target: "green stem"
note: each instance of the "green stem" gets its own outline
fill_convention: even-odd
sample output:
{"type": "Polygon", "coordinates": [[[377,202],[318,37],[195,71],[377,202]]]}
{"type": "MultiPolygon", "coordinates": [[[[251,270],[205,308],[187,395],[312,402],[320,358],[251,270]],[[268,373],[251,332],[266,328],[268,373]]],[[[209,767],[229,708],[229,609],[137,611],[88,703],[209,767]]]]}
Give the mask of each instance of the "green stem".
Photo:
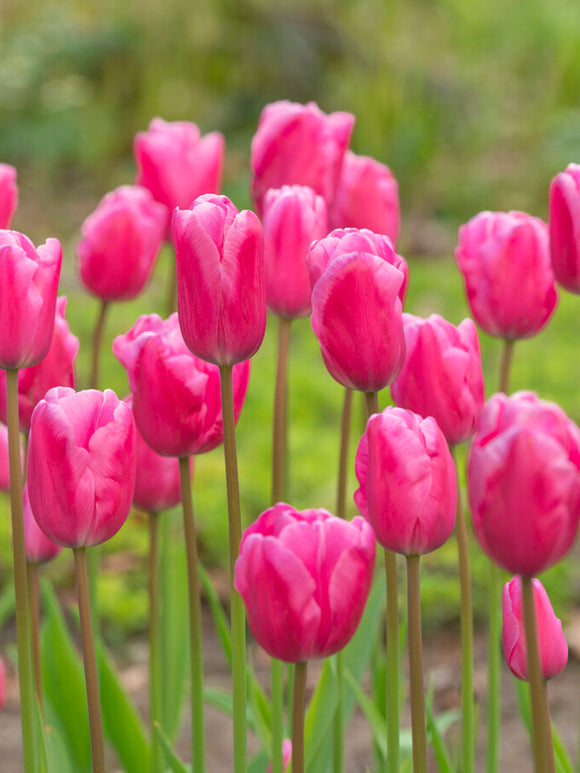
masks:
{"type": "Polygon", "coordinates": [[[287,384],[288,360],[291,332],[291,320],[279,317],[278,353],[274,402],[273,429],[272,478],[272,504],[284,500],[286,493],[286,481],[287,477],[286,464],[287,432],[287,384]]]}
{"type": "Polygon", "coordinates": [[[283,757],[282,753],[283,735],[283,665],[281,661],[275,658],[271,658],[270,665],[271,705],[271,737],[272,745],[271,749],[272,765],[272,773],[283,773],[283,757]]]}
{"type": "Polygon", "coordinates": [[[422,646],[420,587],[420,555],[410,555],[406,557],[408,589],[407,597],[408,607],[408,635],[412,729],[413,767],[414,773],[426,773],[426,734],[422,646]]]}
{"type": "Polygon", "coordinates": [[[81,628],[81,634],[89,716],[93,773],[104,773],[105,768],[104,757],[104,746],[101,711],[95,651],[92,628],[86,556],[86,547],[73,549],[75,564],[78,600],[81,628]]]}
{"type": "Polygon", "coordinates": [[[548,773],[555,773],[555,756],[553,752],[553,745],[552,726],[549,706],[547,692],[547,680],[542,680],[542,702],[544,717],[544,726],[546,730],[549,753],[548,756],[548,773]]]}
{"type": "Polygon", "coordinates": [[[179,459],[181,493],[187,561],[188,583],[188,596],[190,628],[191,703],[192,770],[205,772],[205,742],[204,719],[203,675],[201,608],[200,586],[198,571],[198,556],[191,489],[191,480],[189,458],[186,456],[179,459]]]}
{"type": "Polygon", "coordinates": [[[150,709],[149,713],[151,745],[151,773],[161,773],[164,764],[162,749],[154,729],[155,723],[159,723],[161,719],[161,680],[160,657],[160,582],[159,553],[159,512],[150,512],[148,518],[150,539],[149,556],[149,613],[150,677],[149,687],[150,701],[150,709]]]}
{"type": "Polygon", "coordinates": [[[304,726],[305,704],[305,694],[307,667],[307,661],[296,663],[294,677],[294,691],[292,721],[292,765],[291,769],[292,773],[304,773],[304,726]]]}
{"type": "Polygon", "coordinates": [[[245,629],[245,611],[242,599],[234,587],[234,571],[241,541],[241,514],[235,432],[232,371],[232,365],[220,365],[220,377],[224,440],[225,463],[228,506],[231,602],[233,701],[234,767],[234,773],[245,773],[247,764],[246,709],[246,652],[245,629]]]}
{"type": "Polygon", "coordinates": [[[40,650],[40,618],[39,565],[35,562],[27,562],[27,586],[29,603],[32,647],[34,678],[34,686],[35,692],[42,714],[44,715],[41,665],[40,650]]]}
{"type": "MultiPolygon", "coordinates": [[[[463,500],[458,469],[457,471],[457,507],[456,530],[458,552],[460,583],[460,618],[462,663],[461,668],[462,746],[463,773],[473,773],[475,756],[474,729],[473,670],[473,616],[471,582],[469,562],[469,548],[468,533],[463,504],[463,500]]],[[[454,446],[451,451],[457,470],[457,457],[454,446]]]]}
{"type": "Polygon", "coordinates": [[[499,750],[501,710],[501,580],[499,569],[490,559],[489,563],[488,584],[489,603],[488,616],[488,699],[487,722],[487,773],[497,773],[499,769],[499,750]]]}
{"type": "Polygon", "coordinates": [[[380,412],[377,392],[368,392],[370,393],[365,393],[365,397],[367,410],[367,420],[372,416],[370,415],[380,412]]]}
{"type": "Polygon", "coordinates": [[[89,388],[94,389],[98,389],[99,379],[99,372],[100,354],[107,310],[109,305],[108,301],[102,300],[93,335],[92,349],[91,370],[89,388]]]}
{"type": "Polygon", "coordinates": [[[513,354],[514,342],[515,341],[506,339],[505,338],[500,369],[499,390],[501,392],[508,393],[509,385],[509,378],[513,354]]]}
{"type": "Polygon", "coordinates": [[[26,560],[23,517],[22,478],[18,410],[18,370],[7,370],[7,418],[9,445],[10,491],[13,542],[13,561],[17,638],[18,664],[24,769],[25,773],[32,773],[34,769],[34,712],[32,655],[30,641],[26,560]]]}
{"type": "Polygon", "coordinates": [[[394,552],[385,548],[384,553],[385,558],[387,609],[386,616],[386,650],[387,666],[386,703],[387,713],[386,717],[387,727],[387,773],[399,773],[400,768],[399,717],[399,625],[397,579],[396,557],[394,552]]]}
{"type": "Polygon", "coordinates": [[[536,612],[533,594],[533,587],[531,578],[522,576],[522,597],[527,660],[528,679],[530,687],[532,717],[534,761],[536,773],[548,773],[553,766],[553,748],[550,726],[546,727],[546,718],[549,714],[545,705],[545,691],[543,685],[544,680],[541,668],[537,629],[536,612]]]}

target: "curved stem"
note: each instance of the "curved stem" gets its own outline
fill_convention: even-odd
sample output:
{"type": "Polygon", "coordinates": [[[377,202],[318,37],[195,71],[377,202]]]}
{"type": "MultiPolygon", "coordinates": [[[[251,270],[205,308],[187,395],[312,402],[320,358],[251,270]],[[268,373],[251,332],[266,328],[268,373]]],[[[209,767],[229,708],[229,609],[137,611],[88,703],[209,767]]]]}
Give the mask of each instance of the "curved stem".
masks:
{"type": "Polygon", "coordinates": [[[148,519],[150,539],[149,556],[149,623],[150,667],[149,689],[150,703],[149,717],[151,745],[151,773],[160,773],[163,769],[163,756],[160,743],[154,729],[155,723],[159,723],[161,718],[161,681],[160,658],[160,594],[159,543],[159,513],[153,512],[148,514],[148,519]]]}
{"type": "Polygon", "coordinates": [[[40,636],[39,567],[38,563],[27,561],[27,586],[29,602],[32,647],[34,678],[34,687],[38,702],[43,716],[44,716],[43,694],[40,649],[40,636]]]}
{"type": "Polygon", "coordinates": [[[245,629],[245,611],[242,599],[234,587],[234,572],[241,540],[241,514],[235,432],[232,372],[232,365],[220,365],[220,377],[224,440],[225,463],[228,506],[231,607],[232,649],[234,761],[234,773],[245,773],[247,764],[246,711],[246,652],[245,629]]]}
{"type": "Polygon", "coordinates": [[[421,621],[420,584],[420,555],[411,555],[406,557],[408,590],[407,596],[408,608],[409,656],[412,729],[413,763],[414,773],[426,773],[426,738],[425,707],[423,677],[422,638],[421,621]]]}
{"type": "Polygon", "coordinates": [[[18,665],[24,769],[25,773],[31,773],[34,769],[34,717],[32,656],[30,644],[30,635],[25,545],[23,516],[22,479],[18,409],[18,370],[7,370],[7,419],[9,446],[10,492],[13,544],[13,562],[16,616],[18,665]]]}
{"type": "Polygon", "coordinates": [[[102,300],[93,335],[92,349],[91,370],[89,388],[94,389],[98,389],[99,379],[99,372],[100,354],[107,310],[110,302],[102,300]]]}
{"type": "Polygon", "coordinates": [[[190,620],[190,655],[191,677],[191,716],[192,748],[192,770],[205,772],[205,750],[202,641],[200,585],[198,571],[198,554],[194,520],[189,461],[188,457],[181,457],[179,461],[181,494],[187,559],[189,616],[190,620]]]}
{"type": "Polygon", "coordinates": [[[89,716],[93,773],[104,773],[104,745],[96,660],[92,628],[86,556],[86,547],[73,549],[75,564],[78,600],[81,628],[81,633],[89,716]]]}
{"type": "Polygon", "coordinates": [[[304,773],[304,726],[305,704],[305,693],[307,669],[307,661],[296,663],[294,677],[294,691],[292,721],[292,773],[304,773]]]}
{"type": "Polygon", "coordinates": [[[286,493],[286,481],[287,477],[286,462],[287,434],[287,382],[288,360],[291,332],[291,320],[279,317],[278,354],[274,402],[273,433],[272,476],[272,504],[284,500],[286,493]]]}
{"type": "Polygon", "coordinates": [[[508,393],[509,385],[509,378],[513,353],[514,343],[516,343],[512,340],[505,339],[500,369],[499,390],[501,392],[508,393]]]}

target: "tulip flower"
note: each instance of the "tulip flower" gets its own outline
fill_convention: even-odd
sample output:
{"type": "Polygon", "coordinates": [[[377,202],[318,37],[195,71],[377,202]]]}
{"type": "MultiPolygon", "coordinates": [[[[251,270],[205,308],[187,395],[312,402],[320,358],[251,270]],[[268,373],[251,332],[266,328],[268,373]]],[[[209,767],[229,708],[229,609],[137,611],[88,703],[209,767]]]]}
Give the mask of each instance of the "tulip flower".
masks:
{"type": "Polygon", "coordinates": [[[25,484],[23,494],[24,528],[26,552],[27,561],[38,564],[48,562],[57,556],[63,548],[49,539],[39,527],[34,516],[30,503],[27,484],[25,484]]]}
{"type": "MultiPolygon", "coordinates": [[[[290,739],[284,739],[282,746],[283,771],[289,770],[292,752],[292,743],[290,739]]],[[[272,773],[273,767],[271,763],[268,768],[267,773],[272,773]]]]}
{"type": "Polygon", "coordinates": [[[185,342],[194,354],[204,360],[220,365],[230,365],[249,359],[260,347],[265,333],[266,315],[263,258],[263,234],[261,224],[254,213],[247,210],[240,212],[226,196],[205,195],[196,199],[189,210],[176,209],[172,222],[172,231],[177,263],[178,303],[179,320],[185,342]]]}
{"type": "Polygon", "coordinates": [[[123,301],[136,297],[144,288],[149,278],[163,239],[166,222],[166,211],[144,187],[124,185],[105,195],[93,213],[86,218],[82,226],[83,238],[78,246],[79,270],[82,282],[89,291],[104,301],[123,301]]]}
{"type": "Polygon", "coordinates": [[[399,294],[404,281],[403,273],[387,262],[367,253],[351,253],[332,260],[316,284],[312,294],[312,328],[320,343],[323,358],[327,368],[335,380],[347,387],[369,393],[378,391],[388,385],[398,374],[404,362],[405,346],[402,322],[402,309],[399,294]]]}
{"type": "Polygon", "coordinates": [[[15,211],[18,205],[18,190],[16,182],[17,173],[15,168],[9,164],[0,163],[0,229],[5,229],[9,228],[10,222],[15,211]]]}
{"type": "MultiPolygon", "coordinates": [[[[0,491],[9,492],[10,488],[9,450],[8,437],[8,429],[4,424],[0,424],[0,491]]],[[[23,460],[23,454],[21,450],[21,460],[23,460]]]]}
{"type": "Polygon", "coordinates": [[[6,700],[6,670],[4,660],[0,656],[0,711],[4,707],[6,700]]]}
{"type": "Polygon", "coordinates": [[[543,221],[522,212],[481,212],[459,229],[459,241],[455,256],[464,278],[469,305],[476,321],[487,334],[510,340],[529,337],[538,333],[548,322],[556,307],[557,295],[549,252],[548,227],[543,221]]]}
{"type": "Polygon", "coordinates": [[[283,100],[268,104],[262,111],[257,131],[251,145],[252,192],[259,215],[263,210],[263,200],[268,189],[295,184],[308,186],[324,198],[329,207],[334,198],[340,176],[344,156],[355,120],[351,113],[337,112],[327,115],[313,102],[304,105],[283,100]]]}
{"type": "Polygon", "coordinates": [[[46,536],[57,544],[74,548],[99,544],[113,537],[124,523],[130,509],[135,483],[135,428],[130,408],[119,400],[112,390],[76,392],[71,388],[57,387],[50,390],[35,408],[32,415],[28,461],[28,487],[31,506],[37,523],[46,536]]]}
{"type": "Polygon", "coordinates": [[[344,647],[352,637],[361,618],[371,585],[375,555],[375,540],[370,526],[359,516],[348,522],[337,518],[325,510],[310,509],[299,512],[286,503],[279,503],[264,512],[244,533],[235,570],[235,586],[246,606],[250,628],[258,642],[271,656],[292,663],[329,656],[344,647]]]}
{"type": "Polygon", "coordinates": [[[475,533],[482,547],[497,564],[512,573],[530,576],[540,573],[561,559],[572,546],[577,532],[580,515],[580,432],[577,427],[556,404],[543,401],[531,392],[518,392],[508,398],[502,392],[492,396],[481,411],[468,461],[468,491],[475,533]]]}
{"type": "Polygon", "coordinates": [[[569,164],[564,172],[559,173],[552,181],[550,188],[549,206],[550,212],[549,220],[550,240],[550,247],[552,266],[556,279],[564,288],[573,293],[580,293],[580,164],[569,164]]]}
{"type": "Polygon", "coordinates": [[[39,363],[47,354],[53,337],[56,300],[62,257],[61,245],[57,239],[48,239],[46,243],[36,248],[26,236],[14,231],[0,231],[0,368],[10,370],[30,367],[39,363]]]}
{"type": "Polygon", "coordinates": [[[293,185],[267,191],[264,200],[263,222],[265,249],[265,282],[266,300],[268,308],[280,317],[291,319],[307,316],[311,310],[310,298],[311,289],[306,257],[311,242],[324,237],[328,233],[326,205],[324,199],[308,187],[293,185]]]}
{"type": "Polygon", "coordinates": [[[160,118],[153,118],[147,131],[136,133],[134,144],[134,154],[138,169],[137,184],[147,188],[156,200],[165,206],[166,222],[166,235],[170,237],[171,216],[175,207],[188,208],[196,197],[206,193],[218,193],[220,189],[224,154],[224,136],[219,132],[212,132],[202,137],[199,129],[195,124],[181,121],[167,122],[160,118]]]}
{"type": "Polygon", "coordinates": [[[457,328],[436,313],[426,319],[403,313],[403,319],[407,356],[401,371],[391,386],[391,394],[396,405],[409,409],[421,415],[434,417],[451,446],[464,441],[474,435],[476,422],[484,403],[484,386],[479,343],[476,327],[471,319],[464,319],[457,328]]]}
{"type": "MultiPolygon", "coordinates": [[[[556,616],[544,587],[539,579],[533,578],[532,582],[540,652],[541,668],[544,680],[550,679],[558,675],[565,668],[568,658],[568,646],[562,630],[562,624],[556,616]]],[[[525,630],[523,620],[522,595],[522,582],[520,576],[515,576],[504,585],[502,598],[503,620],[502,639],[504,655],[508,666],[513,674],[521,680],[528,681],[528,671],[525,630]]]]}
{"type": "Polygon", "coordinates": [[[329,215],[331,228],[366,228],[379,234],[386,234],[395,245],[400,235],[400,208],[397,182],[389,167],[368,156],[359,156],[348,149],[345,155],[338,187],[329,215]]]}

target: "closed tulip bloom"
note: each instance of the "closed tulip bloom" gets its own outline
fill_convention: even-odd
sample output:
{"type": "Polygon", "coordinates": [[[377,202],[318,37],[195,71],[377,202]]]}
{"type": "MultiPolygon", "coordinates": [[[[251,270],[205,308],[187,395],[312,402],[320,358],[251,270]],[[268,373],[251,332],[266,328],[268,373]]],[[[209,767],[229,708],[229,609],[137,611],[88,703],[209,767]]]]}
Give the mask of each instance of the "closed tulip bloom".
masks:
{"type": "Polygon", "coordinates": [[[511,340],[533,336],[545,326],[554,312],[557,302],[557,296],[549,251],[548,227],[543,221],[522,212],[481,212],[459,229],[459,242],[455,254],[458,265],[464,277],[468,301],[475,320],[487,334],[511,340]]]}
{"type": "Polygon", "coordinates": [[[251,146],[252,193],[259,213],[263,212],[263,200],[267,190],[295,184],[308,186],[325,199],[327,206],[331,204],[338,186],[343,160],[355,120],[352,114],[344,112],[324,114],[313,101],[305,105],[282,100],[269,104],[263,109],[256,134],[253,138],[251,146]]]}
{"type": "Polygon", "coordinates": [[[267,191],[264,201],[263,223],[265,248],[265,280],[266,300],[268,308],[280,317],[291,319],[307,316],[311,310],[311,288],[306,257],[311,242],[327,235],[327,211],[324,199],[308,187],[293,185],[267,191]]]}
{"type": "Polygon", "coordinates": [[[199,128],[193,123],[180,121],[168,122],[160,118],[153,118],[147,131],[136,133],[134,144],[134,154],[138,169],[137,184],[147,188],[156,200],[165,206],[166,232],[169,239],[171,216],[175,207],[188,208],[194,199],[205,193],[218,193],[220,189],[225,147],[224,136],[219,132],[212,132],[202,137],[199,128]]]}
{"type": "Polygon", "coordinates": [[[393,244],[388,236],[375,233],[369,229],[347,228],[339,228],[332,231],[322,239],[314,242],[310,245],[306,260],[312,289],[331,260],[346,254],[356,252],[367,253],[379,257],[397,268],[403,275],[404,279],[399,292],[399,296],[402,304],[404,303],[408,282],[408,265],[404,257],[396,253],[393,244]]]}
{"type": "MultiPolygon", "coordinates": [[[[562,624],[555,614],[548,596],[540,580],[533,578],[532,584],[538,635],[541,668],[544,679],[551,679],[563,671],[568,661],[568,646],[562,630],[562,624]]],[[[502,641],[505,659],[509,668],[516,677],[522,680],[528,681],[527,650],[523,616],[522,585],[520,576],[515,576],[504,585],[502,597],[503,622],[502,641]]]]}
{"type": "Polygon", "coordinates": [[[432,551],[444,544],[452,532],[455,523],[457,494],[455,467],[445,438],[433,417],[424,419],[413,412],[401,408],[391,407],[370,417],[357,451],[355,469],[360,486],[353,497],[360,512],[370,523],[380,544],[389,549],[405,555],[421,555],[432,551]]]}
{"type": "Polygon", "coordinates": [[[16,182],[17,172],[13,166],[4,163],[0,163],[0,229],[8,229],[12,217],[18,206],[18,190],[16,182]]]}
{"type": "Polygon", "coordinates": [[[402,308],[399,294],[404,280],[403,274],[394,266],[375,256],[364,253],[350,253],[332,260],[313,289],[311,325],[320,345],[326,367],[335,380],[347,387],[365,392],[378,391],[386,386],[397,376],[404,362],[405,346],[402,322],[402,308]]]}
{"type": "Polygon", "coordinates": [[[105,195],[95,210],[82,224],[83,238],[77,248],[80,276],[84,285],[91,293],[105,301],[123,301],[136,297],[144,288],[149,278],[163,239],[165,227],[165,210],[144,187],[124,185],[105,195]]]}
{"type": "Polygon", "coordinates": [[[580,515],[580,431],[558,405],[541,400],[531,392],[519,392],[509,397],[502,393],[491,396],[480,414],[468,461],[468,494],[475,532],[482,547],[495,562],[512,573],[530,576],[540,573],[560,560],[572,546],[577,532],[580,515]]]}
{"type": "MultiPolygon", "coordinates": [[[[79,347],[79,341],[71,332],[65,316],[67,301],[66,295],[57,299],[53,339],[47,355],[40,363],[32,367],[19,369],[18,378],[18,401],[20,430],[24,432],[29,432],[32,412],[35,406],[50,388],[57,386],[75,387],[74,365],[79,347]]],[[[6,423],[6,373],[0,370],[0,418],[6,423]]]]}
{"type": "MultiPolygon", "coordinates": [[[[0,491],[9,492],[10,488],[9,454],[8,437],[8,430],[6,425],[0,423],[0,491]]],[[[21,460],[23,460],[23,454],[21,449],[21,460]]]]}
{"type": "Polygon", "coordinates": [[[177,263],[178,313],[183,336],[187,345],[195,355],[206,361],[220,365],[231,365],[251,358],[260,347],[265,333],[266,317],[263,252],[264,248],[262,227],[255,213],[247,210],[240,212],[226,196],[205,195],[196,199],[188,210],[175,210],[172,222],[172,231],[177,263]]]}
{"type": "Polygon", "coordinates": [[[58,239],[48,239],[46,243],[36,248],[26,236],[14,231],[0,231],[0,369],[16,369],[30,367],[39,363],[47,355],[53,336],[56,301],[62,259],[62,249],[58,239]]]}
{"type": "Polygon", "coordinates": [[[47,538],[36,522],[30,504],[27,484],[25,484],[23,492],[23,508],[24,528],[26,557],[28,562],[38,564],[48,562],[57,556],[63,548],[47,538]]]}
{"type": "Polygon", "coordinates": [[[471,319],[465,319],[457,327],[435,313],[426,319],[403,313],[403,318],[407,355],[403,368],[391,386],[391,394],[396,405],[414,411],[422,416],[433,416],[451,445],[465,441],[474,434],[477,419],[484,403],[484,384],[479,343],[476,327],[471,319]]]}
{"type": "MultiPolygon", "coordinates": [[[[166,321],[154,314],[140,317],[129,333],[117,337],[113,343],[113,352],[127,371],[130,388],[133,395],[133,411],[137,427],[147,444],[160,455],[183,457],[212,450],[223,442],[223,425],[221,404],[219,368],[196,357],[187,347],[182,337],[177,314],[173,314],[166,321]]],[[[234,413],[236,421],[242,408],[249,380],[250,362],[243,362],[233,368],[234,413]]]]}
{"type": "Polygon", "coordinates": [[[400,210],[398,184],[389,167],[370,157],[358,155],[347,149],[344,159],[339,185],[329,215],[331,228],[366,228],[379,234],[386,234],[395,245],[400,235],[400,210]]]}
{"type": "Polygon", "coordinates": [[[28,461],[28,488],[31,506],[37,523],[46,536],[57,544],[72,548],[86,547],[102,543],[114,536],[124,523],[130,510],[135,483],[135,426],[130,408],[108,389],[103,392],[92,390],[77,392],[69,388],[57,387],[50,390],[35,408],[32,417],[28,461]]]}
{"type": "Polygon", "coordinates": [[[552,181],[550,188],[549,205],[549,213],[550,247],[552,266],[556,279],[564,288],[573,293],[580,293],[580,164],[569,164],[564,172],[559,173],[552,181]]]}
{"type": "Polygon", "coordinates": [[[339,519],[322,509],[297,511],[288,504],[279,503],[263,513],[244,533],[235,567],[235,588],[242,595],[248,614],[248,623],[255,638],[270,656],[293,663],[330,656],[344,647],[351,639],[360,621],[371,587],[375,556],[375,540],[371,528],[362,518],[356,517],[350,522],[339,519]]]}

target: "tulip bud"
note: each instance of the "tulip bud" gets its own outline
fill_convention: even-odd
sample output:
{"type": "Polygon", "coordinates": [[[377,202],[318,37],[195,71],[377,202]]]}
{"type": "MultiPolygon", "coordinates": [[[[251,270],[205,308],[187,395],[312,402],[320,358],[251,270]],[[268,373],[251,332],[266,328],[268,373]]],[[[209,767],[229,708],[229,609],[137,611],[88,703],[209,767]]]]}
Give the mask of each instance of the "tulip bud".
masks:
{"type": "Polygon", "coordinates": [[[263,513],[244,533],[235,567],[235,588],[241,594],[248,612],[248,622],[253,635],[268,654],[287,662],[298,663],[309,659],[326,657],[339,651],[350,641],[360,621],[372,582],[375,554],[375,542],[371,527],[362,518],[356,517],[350,523],[335,517],[325,510],[310,509],[299,512],[283,502],[278,504],[263,513]]]}
{"type": "Polygon", "coordinates": [[[0,163],[0,229],[5,229],[9,228],[12,217],[18,206],[18,189],[16,183],[17,172],[15,168],[7,164],[0,163]]]}
{"type": "MultiPolygon", "coordinates": [[[[292,747],[292,743],[290,739],[284,739],[282,746],[283,768],[284,772],[285,771],[289,770],[290,760],[291,762],[292,747]]],[[[272,773],[273,767],[270,763],[267,773],[272,773]]]]}
{"type": "Polygon", "coordinates": [[[49,561],[56,557],[60,552],[62,548],[47,538],[38,526],[30,505],[28,490],[28,484],[25,484],[23,492],[23,511],[26,559],[29,563],[44,563],[49,561]]]}
{"type": "Polygon", "coordinates": [[[549,206],[550,210],[549,226],[550,230],[550,247],[552,266],[557,281],[567,290],[574,293],[580,293],[580,164],[569,164],[564,172],[559,173],[552,181],[550,188],[549,206]]]}
{"type": "MultiPolygon", "coordinates": [[[[548,596],[540,580],[533,578],[532,585],[536,616],[536,624],[538,635],[540,662],[544,679],[550,679],[558,675],[566,667],[568,656],[568,648],[560,620],[555,615],[548,596]]],[[[523,617],[522,582],[520,576],[515,576],[504,585],[502,597],[503,620],[502,637],[503,650],[507,664],[514,675],[521,680],[528,680],[527,652],[525,630],[523,617]]]]}

